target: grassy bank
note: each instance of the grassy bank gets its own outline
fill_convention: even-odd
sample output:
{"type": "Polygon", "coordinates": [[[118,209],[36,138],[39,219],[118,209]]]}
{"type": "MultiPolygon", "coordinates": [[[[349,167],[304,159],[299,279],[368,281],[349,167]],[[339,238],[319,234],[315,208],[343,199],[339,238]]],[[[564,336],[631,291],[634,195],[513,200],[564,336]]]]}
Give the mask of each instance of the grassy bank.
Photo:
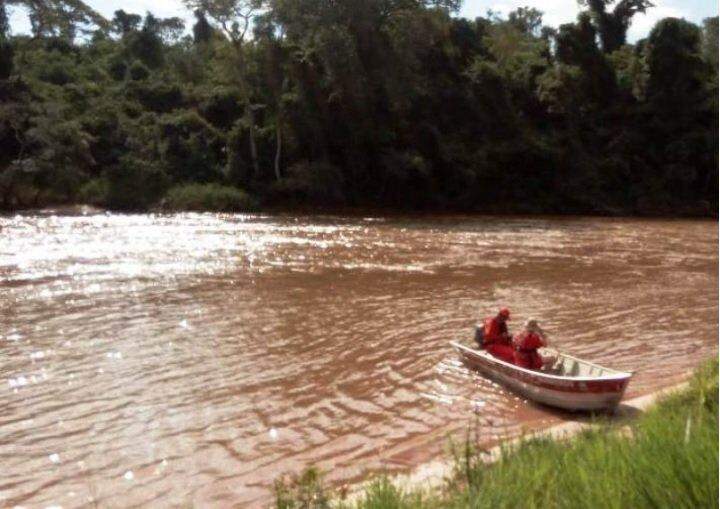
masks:
{"type": "Polygon", "coordinates": [[[334,506],[363,509],[379,508],[516,508],[520,507],[565,508],[589,507],[610,508],[640,507],[667,508],[718,508],[718,363],[714,360],[697,370],[688,389],[663,398],[658,404],[631,423],[604,422],[567,441],[532,439],[505,450],[500,460],[490,465],[483,462],[483,452],[469,445],[455,458],[455,475],[442,490],[433,493],[401,490],[386,479],[378,479],[369,486],[355,503],[343,502],[338,494],[324,488],[320,474],[313,470],[307,471],[299,479],[279,481],[276,487],[276,506],[283,509],[298,508],[320,508],[334,506]]]}

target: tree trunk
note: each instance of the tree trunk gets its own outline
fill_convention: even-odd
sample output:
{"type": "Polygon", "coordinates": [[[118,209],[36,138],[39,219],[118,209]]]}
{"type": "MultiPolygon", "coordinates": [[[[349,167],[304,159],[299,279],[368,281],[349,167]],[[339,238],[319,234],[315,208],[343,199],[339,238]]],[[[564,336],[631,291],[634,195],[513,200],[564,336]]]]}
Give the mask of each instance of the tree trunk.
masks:
{"type": "Polygon", "coordinates": [[[252,162],[253,170],[253,176],[256,180],[260,177],[259,164],[258,162],[257,149],[255,138],[255,131],[254,116],[250,105],[248,104],[246,107],[246,112],[248,120],[249,138],[249,143],[252,162]]]}
{"type": "Polygon", "coordinates": [[[9,186],[7,187],[3,187],[1,190],[2,199],[2,203],[0,207],[0,209],[4,210],[8,210],[10,209],[9,186]]]}
{"type": "Polygon", "coordinates": [[[282,125],[280,119],[278,118],[276,129],[276,143],[275,166],[274,164],[275,172],[276,181],[280,181],[282,177],[280,170],[281,157],[282,145],[282,125]]]}

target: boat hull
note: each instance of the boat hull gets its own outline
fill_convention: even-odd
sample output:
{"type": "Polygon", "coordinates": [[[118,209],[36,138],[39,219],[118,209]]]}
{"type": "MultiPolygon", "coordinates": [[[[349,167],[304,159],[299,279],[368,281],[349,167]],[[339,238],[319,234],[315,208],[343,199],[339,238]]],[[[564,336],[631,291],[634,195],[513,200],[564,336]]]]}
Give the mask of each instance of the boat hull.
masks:
{"type": "Polygon", "coordinates": [[[594,378],[584,377],[556,376],[541,372],[524,369],[497,359],[485,351],[472,349],[457,343],[452,343],[465,363],[524,397],[535,402],[572,411],[591,411],[612,410],[618,405],[624,394],[632,374],[621,372],[608,376],[594,378]]]}

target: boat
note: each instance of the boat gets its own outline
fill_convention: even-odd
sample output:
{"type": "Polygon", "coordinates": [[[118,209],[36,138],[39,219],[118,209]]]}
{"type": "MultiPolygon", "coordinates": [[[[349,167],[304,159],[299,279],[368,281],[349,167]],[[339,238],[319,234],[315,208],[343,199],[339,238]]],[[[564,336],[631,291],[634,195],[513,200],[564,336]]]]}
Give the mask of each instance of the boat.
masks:
{"type": "Polygon", "coordinates": [[[462,359],[466,364],[528,399],[546,405],[573,411],[611,411],[619,404],[634,373],[614,370],[558,352],[556,362],[546,371],[525,369],[497,358],[486,351],[470,347],[458,342],[451,342],[452,347],[456,349],[462,359]]]}

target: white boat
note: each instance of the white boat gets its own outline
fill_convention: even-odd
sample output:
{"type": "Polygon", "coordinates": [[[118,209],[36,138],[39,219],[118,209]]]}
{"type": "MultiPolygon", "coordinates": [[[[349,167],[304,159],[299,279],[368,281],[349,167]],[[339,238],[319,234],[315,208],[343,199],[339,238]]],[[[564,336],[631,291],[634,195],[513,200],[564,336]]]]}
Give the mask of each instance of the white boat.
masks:
{"type": "Polygon", "coordinates": [[[621,400],[633,373],[614,370],[558,352],[558,359],[549,371],[542,371],[526,369],[499,359],[484,350],[479,350],[457,342],[449,343],[456,349],[465,363],[526,398],[543,404],[573,411],[613,410],[621,400]]]}

